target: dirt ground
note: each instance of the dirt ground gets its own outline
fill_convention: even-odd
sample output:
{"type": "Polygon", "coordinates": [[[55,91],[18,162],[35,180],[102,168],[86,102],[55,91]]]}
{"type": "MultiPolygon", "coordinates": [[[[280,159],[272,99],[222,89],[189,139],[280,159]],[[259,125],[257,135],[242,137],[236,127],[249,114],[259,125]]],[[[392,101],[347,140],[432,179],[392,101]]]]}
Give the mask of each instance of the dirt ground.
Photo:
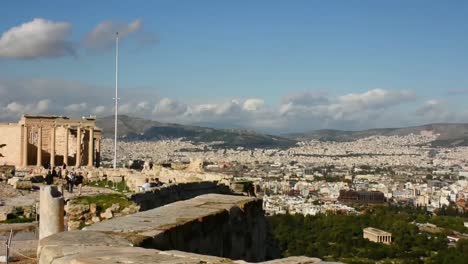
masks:
{"type": "MultiPolygon", "coordinates": [[[[34,184],[35,190],[31,191],[17,190],[4,182],[0,182],[0,206],[28,206],[39,202],[39,187],[43,184],[34,184]]],[[[11,258],[10,263],[19,264],[33,264],[37,263],[36,258],[36,254],[38,241],[34,237],[21,235],[13,236],[11,258]]],[[[14,224],[9,225],[7,224],[0,224],[0,256],[6,256],[5,232],[10,230],[14,224]]],[[[84,196],[105,193],[116,193],[113,190],[91,186],[83,186],[81,195],[84,196]]],[[[79,196],[76,188],[73,193],[64,192],[65,200],[79,196]]]]}
{"type": "MultiPolygon", "coordinates": [[[[36,260],[37,240],[23,240],[15,241],[14,238],[11,246],[12,250],[11,255],[12,258],[10,263],[21,264],[33,264],[37,263],[36,260]],[[19,252],[20,254],[16,253],[19,252]]],[[[6,249],[5,243],[2,242],[0,245],[0,255],[5,255],[6,249]]]]}
{"type": "MultiPolygon", "coordinates": [[[[31,191],[19,190],[14,189],[12,186],[8,185],[4,182],[0,182],[0,205],[21,206],[27,206],[32,205],[39,201],[39,189],[42,184],[34,184],[35,190],[31,191]]],[[[91,186],[86,185],[82,187],[82,196],[92,195],[96,194],[107,193],[118,193],[115,191],[110,189],[91,186]]],[[[69,193],[65,189],[64,194],[65,201],[78,196],[78,190],[75,188],[73,193],[69,193]]]]}

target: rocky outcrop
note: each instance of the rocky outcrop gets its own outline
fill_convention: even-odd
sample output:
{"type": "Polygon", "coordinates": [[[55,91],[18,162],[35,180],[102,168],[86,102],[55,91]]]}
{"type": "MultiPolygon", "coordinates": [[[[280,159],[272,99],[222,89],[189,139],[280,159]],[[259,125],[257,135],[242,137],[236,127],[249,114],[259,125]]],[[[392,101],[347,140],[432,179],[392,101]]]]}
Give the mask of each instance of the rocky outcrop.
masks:
{"type": "MultiPolygon", "coordinates": [[[[41,240],[38,249],[38,256],[39,264],[63,264],[67,263],[86,264],[132,263],[136,264],[173,263],[245,263],[245,261],[262,261],[266,259],[266,247],[267,231],[266,222],[263,215],[261,200],[249,197],[212,194],[207,194],[185,201],[178,202],[147,211],[138,213],[101,222],[88,227],[84,230],[67,232],[56,234],[41,240]],[[234,261],[230,259],[237,259],[241,261],[234,261]]],[[[269,263],[295,264],[302,263],[319,263],[320,259],[299,257],[289,259],[277,260],[269,263]]]]}
{"type": "Polygon", "coordinates": [[[131,204],[125,208],[121,208],[119,204],[112,204],[109,208],[105,208],[102,210],[95,205],[94,203],[88,204],[79,203],[74,200],[70,200],[65,207],[65,211],[68,219],[67,225],[69,230],[76,230],[88,225],[92,225],[93,224],[101,221],[110,219],[116,216],[121,216],[135,213],[139,211],[139,207],[135,204],[131,204]]]}
{"type": "Polygon", "coordinates": [[[231,194],[232,192],[228,186],[207,181],[205,182],[200,182],[182,183],[167,185],[157,188],[153,188],[147,191],[130,195],[129,199],[139,205],[141,211],[145,211],[178,201],[190,199],[200,195],[213,193],[218,194],[231,194]]]}

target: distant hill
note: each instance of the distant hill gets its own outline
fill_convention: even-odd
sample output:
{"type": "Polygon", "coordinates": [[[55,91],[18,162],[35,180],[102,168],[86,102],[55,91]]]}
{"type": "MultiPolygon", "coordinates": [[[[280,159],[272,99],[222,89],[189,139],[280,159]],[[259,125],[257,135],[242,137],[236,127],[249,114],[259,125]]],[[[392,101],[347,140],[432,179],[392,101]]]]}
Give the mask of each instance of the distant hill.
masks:
{"type": "Polygon", "coordinates": [[[433,133],[439,135],[437,139],[431,143],[434,146],[468,146],[468,124],[440,123],[435,124],[430,124],[419,126],[400,128],[385,128],[371,129],[359,131],[353,131],[333,130],[329,129],[310,131],[311,132],[289,134],[284,136],[288,138],[300,141],[305,140],[334,141],[350,141],[376,135],[387,136],[391,136],[398,135],[402,136],[411,134],[419,134],[424,131],[433,133]]]}
{"type": "MultiPolygon", "coordinates": [[[[263,148],[273,147],[278,148],[293,146],[297,142],[294,140],[272,135],[268,135],[246,130],[236,129],[218,129],[205,127],[165,123],[134,117],[124,115],[120,115],[118,119],[118,124],[119,138],[130,141],[135,140],[153,140],[183,138],[195,142],[203,142],[207,143],[215,141],[225,141],[221,147],[230,147],[263,148]]],[[[113,137],[114,129],[114,117],[110,116],[97,119],[97,126],[104,130],[104,137],[113,137]]]]}

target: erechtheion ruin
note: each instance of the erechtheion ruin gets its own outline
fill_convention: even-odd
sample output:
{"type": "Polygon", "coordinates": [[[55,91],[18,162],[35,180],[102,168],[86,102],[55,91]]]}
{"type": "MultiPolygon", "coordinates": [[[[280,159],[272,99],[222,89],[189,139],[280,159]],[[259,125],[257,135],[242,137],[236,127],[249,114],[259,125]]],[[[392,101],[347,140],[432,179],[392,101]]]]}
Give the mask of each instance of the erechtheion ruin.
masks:
{"type": "Polygon", "coordinates": [[[17,167],[40,166],[59,166],[63,164],[76,167],[85,166],[93,166],[98,167],[100,160],[100,147],[102,135],[101,130],[96,127],[96,119],[93,117],[84,117],[81,119],[71,119],[67,117],[57,116],[42,116],[24,115],[18,123],[0,123],[0,145],[6,145],[0,149],[0,165],[13,165],[17,167]]]}

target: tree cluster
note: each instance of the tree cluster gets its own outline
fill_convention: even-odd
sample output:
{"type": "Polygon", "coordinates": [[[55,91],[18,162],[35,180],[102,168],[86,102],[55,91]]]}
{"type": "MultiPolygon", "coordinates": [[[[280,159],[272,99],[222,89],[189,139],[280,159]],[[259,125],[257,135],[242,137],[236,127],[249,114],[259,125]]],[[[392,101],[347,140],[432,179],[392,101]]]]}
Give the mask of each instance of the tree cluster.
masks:
{"type": "Polygon", "coordinates": [[[468,259],[468,242],[461,240],[456,248],[448,248],[447,233],[439,233],[433,234],[421,232],[413,222],[431,222],[433,217],[427,213],[424,208],[408,208],[380,206],[371,208],[359,215],[321,214],[313,216],[295,215],[277,215],[269,217],[269,221],[272,228],[273,235],[278,242],[284,256],[303,255],[322,258],[328,260],[340,260],[349,263],[372,263],[379,260],[396,260],[401,263],[448,263],[452,264],[463,263],[468,259]],[[393,233],[393,242],[390,246],[371,242],[363,238],[363,230],[367,227],[374,227],[393,233]]]}

